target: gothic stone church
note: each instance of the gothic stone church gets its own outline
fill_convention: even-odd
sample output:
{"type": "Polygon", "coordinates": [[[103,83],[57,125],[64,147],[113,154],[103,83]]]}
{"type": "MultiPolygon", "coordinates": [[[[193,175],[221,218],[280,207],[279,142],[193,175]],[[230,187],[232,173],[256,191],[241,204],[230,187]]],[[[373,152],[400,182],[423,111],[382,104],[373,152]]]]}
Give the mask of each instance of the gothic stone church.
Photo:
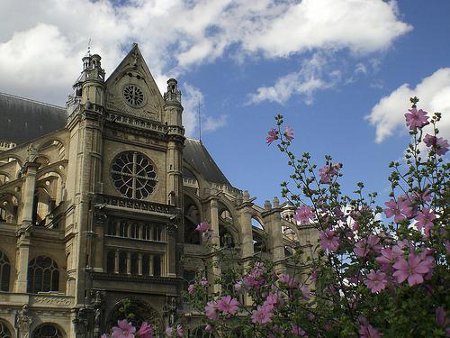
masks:
{"type": "MultiPolygon", "coordinates": [[[[81,75],[75,82],[66,109],[6,94],[0,93],[0,338],[29,338],[98,337],[121,318],[124,307],[136,314],[136,321],[147,320],[160,330],[175,320],[182,321],[189,336],[201,337],[200,314],[192,312],[180,295],[197,273],[206,276],[212,284],[222,267],[207,268],[212,255],[201,244],[202,239],[194,230],[199,221],[208,221],[214,231],[213,243],[233,251],[244,267],[255,254],[262,254],[274,261],[279,272],[285,270],[292,247],[308,249],[315,238],[313,230],[305,226],[297,227],[292,220],[293,208],[287,204],[281,208],[277,199],[261,207],[254,205],[248,193],[232,186],[200,141],[186,138],[182,122],[183,107],[176,79],[168,79],[166,93],[161,94],[136,44],[107,79],[98,54],[84,56],[81,75]]],[[[217,291],[213,284],[209,291],[217,291]]]]}

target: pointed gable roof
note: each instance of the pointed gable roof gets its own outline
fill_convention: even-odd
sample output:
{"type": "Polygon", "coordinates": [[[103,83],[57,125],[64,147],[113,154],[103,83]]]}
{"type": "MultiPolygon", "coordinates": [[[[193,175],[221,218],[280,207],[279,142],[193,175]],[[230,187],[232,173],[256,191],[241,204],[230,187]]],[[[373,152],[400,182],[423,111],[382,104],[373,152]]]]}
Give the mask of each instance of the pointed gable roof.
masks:
{"type": "Polygon", "coordinates": [[[119,65],[106,80],[106,109],[153,120],[161,121],[164,102],[163,98],[155,81],[143,57],[137,44],[135,42],[132,48],[119,65]],[[142,104],[133,105],[124,98],[124,91],[127,86],[134,86],[142,95],[143,99],[142,104]]]}

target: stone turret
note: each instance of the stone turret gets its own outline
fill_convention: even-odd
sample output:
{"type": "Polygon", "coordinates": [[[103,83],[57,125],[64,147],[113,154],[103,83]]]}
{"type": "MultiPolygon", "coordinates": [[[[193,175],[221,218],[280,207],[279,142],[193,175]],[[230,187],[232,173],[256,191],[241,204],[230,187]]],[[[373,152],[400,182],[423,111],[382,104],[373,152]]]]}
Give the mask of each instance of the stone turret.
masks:
{"type": "Polygon", "coordinates": [[[83,68],[81,74],[73,85],[74,92],[69,97],[67,104],[69,111],[69,115],[79,104],[83,104],[88,109],[102,107],[104,106],[105,94],[105,72],[101,65],[101,57],[97,54],[92,55],[88,54],[82,58],[83,68]]]}
{"type": "Polygon", "coordinates": [[[177,80],[171,77],[167,82],[167,90],[164,94],[164,105],[165,121],[169,128],[169,133],[181,134],[180,133],[184,134],[184,130],[182,126],[182,116],[183,108],[181,102],[181,92],[177,86],[177,80]]]}

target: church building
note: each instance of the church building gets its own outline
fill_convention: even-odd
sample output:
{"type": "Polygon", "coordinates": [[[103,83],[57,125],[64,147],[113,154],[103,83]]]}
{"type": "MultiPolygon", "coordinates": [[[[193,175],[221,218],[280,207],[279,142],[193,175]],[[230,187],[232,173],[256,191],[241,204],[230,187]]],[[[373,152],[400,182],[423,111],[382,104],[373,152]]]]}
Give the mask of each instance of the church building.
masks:
{"type": "Polygon", "coordinates": [[[220,263],[211,269],[208,263],[213,257],[194,228],[202,221],[207,221],[214,232],[212,243],[233,253],[245,268],[257,253],[271,260],[279,273],[289,268],[289,257],[295,250],[302,249],[304,258],[310,254],[317,235],[311,227],[296,225],[292,218],[295,209],[286,202],[281,206],[277,198],[261,207],[256,205],[248,193],[232,186],[201,141],[184,136],[182,96],[175,79],[168,79],[166,92],[161,94],[136,44],[107,79],[101,64],[101,57],[96,54],[83,57],[81,74],[76,81],[65,108],[55,106],[0,92],[0,338],[65,338],[98,337],[112,327],[128,311],[134,313],[136,322],[147,321],[161,331],[176,320],[182,322],[187,336],[201,337],[201,314],[195,313],[183,302],[182,293],[196,276],[205,276],[210,282],[210,292],[216,292],[213,279],[221,273],[220,263]]]}

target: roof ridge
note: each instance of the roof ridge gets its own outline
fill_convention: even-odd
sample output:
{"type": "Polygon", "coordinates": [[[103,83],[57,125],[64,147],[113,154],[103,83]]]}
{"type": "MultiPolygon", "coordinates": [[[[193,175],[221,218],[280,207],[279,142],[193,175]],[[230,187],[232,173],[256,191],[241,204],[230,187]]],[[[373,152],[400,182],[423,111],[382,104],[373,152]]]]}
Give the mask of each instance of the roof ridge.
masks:
{"type": "Polygon", "coordinates": [[[55,108],[66,110],[66,108],[61,106],[56,105],[35,100],[19,96],[6,93],[0,91],[0,96],[2,96],[19,99],[25,101],[42,105],[55,108]]]}

